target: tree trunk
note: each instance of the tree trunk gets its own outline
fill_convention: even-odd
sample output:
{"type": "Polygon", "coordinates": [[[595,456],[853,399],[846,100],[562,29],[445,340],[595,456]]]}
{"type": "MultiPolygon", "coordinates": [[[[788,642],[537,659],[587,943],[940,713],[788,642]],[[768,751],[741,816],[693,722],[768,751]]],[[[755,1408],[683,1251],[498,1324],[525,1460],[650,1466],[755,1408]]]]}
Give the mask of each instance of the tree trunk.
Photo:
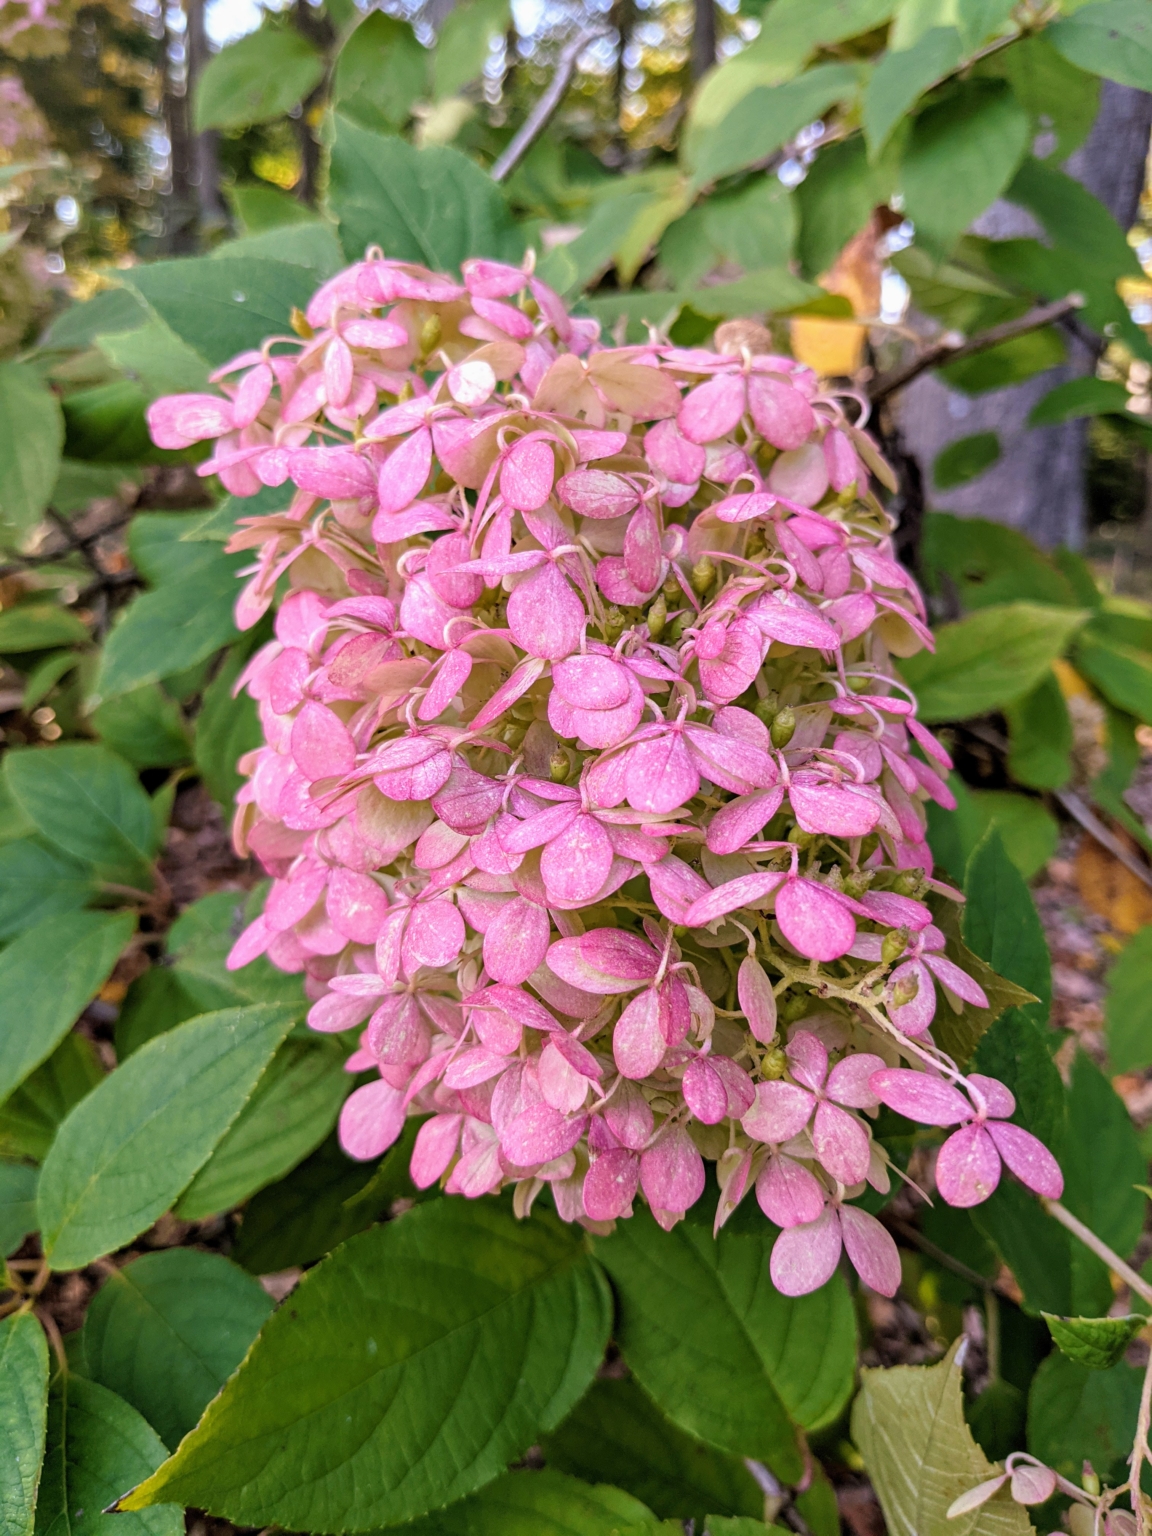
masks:
{"type": "MultiPolygon", "coordinates": [[[[302,172],[294,190],[297,199],[309,206],[314,206],[318,198],[321,161],[321,147],[313,128],[313,122],[322,111],[328,92],[327,80],[323,80],[303,102],[295,123],[302,164],[302,172]]],[[[331,23],[322,11],[315,10],[308,0],[295,0],[294,19],[297,29],[325,55],[335,41],[335,33],[331,23]]]]}
{"type": "MultiPolygon", "coordinates": [[[[920,463],[925,485],[930,487],[932,463],[943,447],[960,438],[991,430],[1000,438],[1001,458],[988,471],[960,488],[928,495],[934,505],[960,515],[983,516],[1019,528],[1046,548],[1063,543],[1075,549],[1083,544],[1086,526],[1085,470],[1087,430],[1084,420],[1038,429],[1027,428],[1027,416],[1039,399],[1060,382],[1092,372],[1097,358],[1093,348],[1071,334],[1068,362],[1014,387],[971,397],[949,389],[937,375],[923,375],[901,396],[896,412],[902,442],[920,463]]],[[[1069,160],[1065,169],[1105,204],[1125,231],[1134,223],[1144,181],[1152,119],[1152,94],[1104,81],[1098,115],[1088,140],[1069,160]]],[[[1001,239],[1040,234],[1039,228],[1028,212],[1002,201],[993,205],[974,227],[974,233],[1001,239]]]]}
{"type": "Polygon", "coordinates": [[[715,0],[694,0],[694,24],[691,53],[691,77],[694,84],[716,63],[717,30],[716,21],[715,0]]]}
{"type": "Polygon", "coordinates": [[[164,63],[164,113],[170,148],[170,189],[166,198],[166,229],[164,243],[168,253],[174,255],[189,254],[197,246],[196,207],[191,178],[192,171],[187,82],[187,28],[182,32],[169,24],[166,28],[164,63]]]}
{"type": "MultiPolygon", "coordinates": [[[[228,216],[221,196],[218,149],[219,135],[214,129],[194,135],[192,140],[190,180],[197,196],[201,236],[208,231],[222,229],[228,224],[228,216]]],[[[196,84],[211,55],[204,23],[204,0],[185,0],[187,20],[187,63],[188,73],[187,96],[191,124],[191,105],[194,101],[196,84]]]]}

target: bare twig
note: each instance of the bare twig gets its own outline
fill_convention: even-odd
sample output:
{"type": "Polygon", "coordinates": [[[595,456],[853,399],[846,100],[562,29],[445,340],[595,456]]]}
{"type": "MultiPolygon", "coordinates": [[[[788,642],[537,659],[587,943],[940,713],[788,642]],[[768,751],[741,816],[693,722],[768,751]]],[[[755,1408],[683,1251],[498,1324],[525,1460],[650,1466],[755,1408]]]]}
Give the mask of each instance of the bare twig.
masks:
{"type": "Polygon", "coordinates": [[[909,1223],[885,1213],[884,1224],[918,1248],[933,1260],[985,1293],[996,1289],[996,1281],[985,1276],[949,1254],[922,1234],[918,1229],[909,1223]]]}
{"type": "Polygon", "coordinates": [[[561,53],[551,80],[520,128],[492,168],[491,177],[496,183],[505,180],[547,126],[562,100],[580,55],[588,44],[612,29],[606,23],[581,29],[566,45],[561,53]]]}
{"type": "Polygon", "coordinates": [[[1152,1286],[1126,1264],[1116,1253],[1058,1201],[1042,1197],[1040,1202],[1044,1209],[1090,1249],[1141,1298],[1152,1305],[1152,1286]]]}
{"type": "Polygon", "coordinates": [[[1055,796],[1066,811],[1097,841],[1145,885],[1152,889],[1152,871],[1121,842],[1074,791],[1056,791],[1055,796]]]}
{"type": "Polygon", "coordinates": [[[1033,309],[1022,316],[992,328],[968,340],[963,339],[958,333],[947,333],[906,364],[880,376],[869,391],[869,398],[875,405],[929,369],[976,355],[1002,343],[1058,321],[1082,308],[1085,301],[1082,294],[1072,293],[1063,298],[1033,309]]]}

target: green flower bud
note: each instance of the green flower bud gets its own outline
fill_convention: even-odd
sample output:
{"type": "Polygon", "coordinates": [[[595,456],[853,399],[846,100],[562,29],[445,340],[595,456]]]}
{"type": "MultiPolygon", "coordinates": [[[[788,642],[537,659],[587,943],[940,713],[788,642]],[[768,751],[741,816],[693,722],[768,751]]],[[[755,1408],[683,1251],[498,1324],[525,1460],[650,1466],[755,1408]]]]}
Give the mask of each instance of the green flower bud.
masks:
{"type": "Polygon", "coordinates": [[[757,701],[754,707],[754,714],[766,725],[771,726],[779,710],[779,697],[775,691],[771,691],[757,701]]]}
{"type": "Polygon", "coordinates": [[[661,592],[649,607],[647,614],[647,625],[650,636],[654,639],[660,639],[664,630],[667,618],[667,602],[661,592]]]}
{"type": "Polygon", "coordinates": [[[571,768],[570,760],[566,751],[562,748],[558,748],[552,755],[549,762],[549,775],[552,782],[559,784],[565,783],[571,768]]]}
{"type": "Polygon", "coordinates": [[[881,953],[882,961],[886,964],[892,964],[903,954],[909,939],[909,931],[905,926],[891,931],[883,938],[881,953]]]}
{"type": "Polygon", "coordinates": [[[773,746],[779,749],[785,748],[791,740],[795,732],[797,722],[794,709],[790,706],[786,705],[778,711],[770,727],[770,735],[773,746]]]}
{"type": "Polygon", "coordinates": [[[761,1060],[760,1072],[765,1079],[778,1079],[782,1077],[788,1066],[787,1057],[783,1049],[778,1045],[774,1045],[767,1050],[761,1060]]]}
{"type": "Polygon", "coordinates": [[[919,991],[919,981],[913,974],[901,978],[892,990],[891,1001],[891,1007],[904,1007],[915,999],[919,991]]]}
{"type": "Polygon", "coordinates": [[[627,618],[619,608],[613,605],[608,608],[605,615],[604,632],[609,643],[614,643],[623,633],[628,626],[627,618]]]}
{"type": "Polygon", "coordinates": [[[703,596],[714,583],[717,573],[714,562],[705,554],[693,566],[690,575],[690,584],[694,592],[699,596],[703,596]]]}

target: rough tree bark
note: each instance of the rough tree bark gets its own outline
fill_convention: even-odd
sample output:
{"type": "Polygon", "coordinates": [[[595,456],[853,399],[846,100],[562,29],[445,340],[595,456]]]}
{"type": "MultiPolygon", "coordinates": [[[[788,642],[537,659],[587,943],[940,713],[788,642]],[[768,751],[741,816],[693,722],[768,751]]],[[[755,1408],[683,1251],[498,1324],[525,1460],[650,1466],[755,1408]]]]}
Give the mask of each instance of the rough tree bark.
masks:
{"type": "Polygon", "coordinates": [[[692,82],[698,81],[716,63],[717,34],[715,0],[694,0],[694,21],[690,65],[692,82]]]}
{"type": "MultiPolygon", "coordinates": [[[[1084,480],[1087,434],[1084,421],[1031,430],[1025,423],[1033,405],[1057,383],[1090,372],[1096,362],[1093,349],[1071,335],[1068,362],[1014,387],[973,397],[950,390],[937,376],[927,374],[910,386],[896,406],[903,446],[918,460],[925,486],[930,488],[932,461],[948,443],[983,431],[996,431],[1001,441],[1002,457],[992,468],[963,487],[929,496],[931,504],[958,514],[983,516],[1018,527],[1047,548],[1063,543],[1077,549],[1083,542],[1087,517],[1084,480]]],[[[1064,167],[1106,205],[1125,230],[1134,223],[1144,179],[1152,121],[1152,95],[1104,81],[1098,115],[1089,138],[1064,167]]],[[[1027,212],[1002,201],[992,206],[975,227],[975,233],[1001,239],[1041,233],[1027,212]]]]}
{"type": "MultiPolygon", "coordinates": [[[[214,129],[193,135],[191,146],[191,162],[189,179],[197,195],[201,237],[207,231],[224,227],[229,219],[221,196],[218,149],[219,135],[214,129]]],[[[187,97],[189,103],[193,103],[196,83],[210,56],[210,49],[205,28],[205,0],[184,0],[187,23],[186,39],[188,80],[187,97]]]]}

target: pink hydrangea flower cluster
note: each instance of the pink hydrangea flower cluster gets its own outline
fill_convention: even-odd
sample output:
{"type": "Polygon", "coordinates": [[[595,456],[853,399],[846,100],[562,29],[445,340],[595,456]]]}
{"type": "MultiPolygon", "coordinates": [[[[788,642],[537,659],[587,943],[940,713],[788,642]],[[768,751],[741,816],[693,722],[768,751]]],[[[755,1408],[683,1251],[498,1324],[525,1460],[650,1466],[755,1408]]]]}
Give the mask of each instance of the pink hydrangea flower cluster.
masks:
{"type": "Polygon", "coordinates": [[[1002,1160],[1035,1191],[1058,1193],[1060,1172],[1041,1143],[1005,1120],[1015,1107],[1002,1084],[960,1074],[930,1037],[937,1006],[988,1006],[980,986],[950,958],[928,902],[963,899],[932,877],[923,802],[954,803],[939,771],[950,766],[889,660],[932,644],[916,585],[892,555],[889,521],[867,480],[887,469],[844,405],[749,321],[720,326],[714,350],[601,345],[596,323],[573,316],[531,270],[473,259],[459,282],[373,253],[320,289],[295,330],[219,370],[220,395],[171,396],[150,408],[153,437],[164,448],[216,442],[203,468],[240,497],[283,485],[283,511],[243,520],[232,547],[259,550],[237,612],[242,628],[256,623],[286,581],[271,640],[241,678],[259,705],[266,744],[246,758],[234,836],[273,876],[264,911],[235,944],[232,967],[261,954],[305,979],[314,1030],[363,1030],[348,1069],[379,1074],[345,1101],[339,1133],[352,1157],[378,1157],[419,1114],[412,1179],[472,1198],[512,1185],[521,1214],[547,1184],[559,1215],[602,1231],[642,1196],[666,1229],[703,1195],[709,1161],[719,1182],[718,1227],[751,1189],[779,1233],[770,1261],[773,1281],[787,1295],[816,1289],[846,1253],[869,1286],[892,1295],[900,1267],[888,1230],[852,1200],[889,1186],[888,1160],[870,1125],[882,1102],[929,1125],[958,1126],[940,1156],[940,1194],[967,1206],[995,1189],[1002,1160]]]}

